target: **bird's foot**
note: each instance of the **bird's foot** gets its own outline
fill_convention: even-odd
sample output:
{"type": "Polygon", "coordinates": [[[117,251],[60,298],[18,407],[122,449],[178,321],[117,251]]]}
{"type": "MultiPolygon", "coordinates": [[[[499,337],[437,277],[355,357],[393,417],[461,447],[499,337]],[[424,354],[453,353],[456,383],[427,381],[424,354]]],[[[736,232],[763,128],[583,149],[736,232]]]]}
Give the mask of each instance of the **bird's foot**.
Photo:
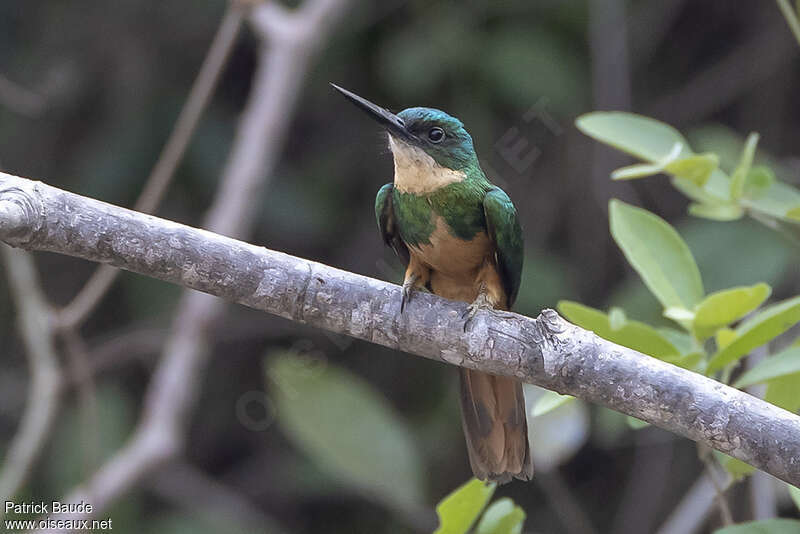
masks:
{"type": "Polygon", "coordinates": [[[465,333],[469,324],[480,310],[493,310],[494,307],[491,301],[488,297],[486,293],[481,291],[472,303],[468,305],[462,316],[464,320],[463,329],[465,333]]]}
{"type": "Polygon", "coordinates": [[[401,305],[400,309],[401,313],[403,313],[405,306],[411,299],[413,292],[417,289],[415,285],[420,276],[417,275],[410,275],[404,282],[402,287],[401,296],[401,305]]]}

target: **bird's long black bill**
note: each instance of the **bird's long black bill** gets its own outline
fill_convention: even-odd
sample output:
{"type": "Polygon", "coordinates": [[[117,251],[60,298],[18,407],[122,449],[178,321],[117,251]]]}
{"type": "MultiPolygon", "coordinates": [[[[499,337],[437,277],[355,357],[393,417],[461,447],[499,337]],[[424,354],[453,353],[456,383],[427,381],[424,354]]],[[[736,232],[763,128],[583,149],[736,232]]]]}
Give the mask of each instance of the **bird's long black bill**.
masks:
{"type": "Polygon", "coordinates": [[[410,140],[415,136],[408,132],[402,119],[389,111],[335,84],[331,83],[332,87],[341,93],[353,103],[368,114],[375,120],[386,128],[391,135],[399,137],[403,139],[410,140]]]}

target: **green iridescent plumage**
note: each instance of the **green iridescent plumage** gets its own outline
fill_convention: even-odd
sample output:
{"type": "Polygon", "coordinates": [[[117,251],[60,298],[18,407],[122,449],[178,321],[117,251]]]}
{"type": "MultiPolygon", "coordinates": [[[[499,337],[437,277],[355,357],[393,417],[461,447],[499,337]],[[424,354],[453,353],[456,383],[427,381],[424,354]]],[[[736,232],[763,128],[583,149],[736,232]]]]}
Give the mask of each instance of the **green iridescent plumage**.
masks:
{"type": "Polygon", "coordinates": [[[488,234],[494,246],[497,256],[497,262],[510,307],[515,300],[520,286],[524,255],[524,246],[521,228],[517,218],[516,210],[507,194],[500,188],[494,187],[484,198],[483,205],[488,234]]]}
{"type": "MultiPolygon", "coordinates": [[[[479,165],[471,138],[459,120],[441,111],[427,108],[410,108],[396,115],[347,90],[334,86],[340,92],[384,127],[389,135],[395,166],[394,182],[383,186],[376,197],[375,208],[378,224],[384,241],[407,261],[400,301],[400,313],[414,313],[405,307],[415,291],[424,288],[443,297],[469,303],[464,312],[464,332],[478,311],[488,309],[507,309],[513,304],[519,289],[523,257],[522,234],[515,209],[508,196],[488,181],[479,165]]],[[[521,383],[513,379],[461,368],[461,416],[471,468],[478,479],[503,483],[513,479],[530,480],[534,471],[529,444],[524,394],[521,383]]]]}
{"type": "Polygon", "coordinates": [[[447,133],[441,143],[426,142],[421,147],[441,166],[464,173],[464,181],[452,183],[428,193],[401,192],[388,183],[378,191],[375,208],[379,227],[385,242],[407,261],[408,253],[407,246],[430,244],[430,238],[435,229],[435,215],[442,216],[453,236],[468,242],[481,232],[486,232],[495,250],[495,255],[503,285],[511,306],[519,290],[524,250],[522,233],[513,204],[504,191],[489,182],[479,165],[470,136],[459,120],[440,111],[427,108],[410,108],[398,114],[410,132],[416,135],[420,141],[424,141],[424,133],[437,125],[447,133]]]}

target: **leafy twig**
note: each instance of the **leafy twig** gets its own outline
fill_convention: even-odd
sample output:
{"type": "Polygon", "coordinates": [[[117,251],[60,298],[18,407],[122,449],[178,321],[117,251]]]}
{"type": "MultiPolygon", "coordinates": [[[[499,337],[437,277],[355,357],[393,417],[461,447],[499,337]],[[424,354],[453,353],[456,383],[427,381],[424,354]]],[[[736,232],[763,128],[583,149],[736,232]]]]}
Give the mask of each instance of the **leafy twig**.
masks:
{"type": "Polygon", "coordinates": [[[678,505],[672,512],[659,529],[656,534],[692,534],[698,531],[708,516],[714,504],[716,494],[716,490],[708,472],[703,472],[692,486],[688,489],[678,505]]]}

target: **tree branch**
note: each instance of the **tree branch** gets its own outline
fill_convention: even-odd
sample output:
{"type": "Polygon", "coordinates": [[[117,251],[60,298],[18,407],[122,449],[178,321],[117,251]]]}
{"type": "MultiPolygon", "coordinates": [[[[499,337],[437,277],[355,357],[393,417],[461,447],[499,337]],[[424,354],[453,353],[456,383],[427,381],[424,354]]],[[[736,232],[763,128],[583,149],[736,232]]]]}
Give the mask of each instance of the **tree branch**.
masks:
{"type": "Polygon", "coordinates": [[[507,312],[480,312],[465,334],[461,317],[466,305],[427,294],[416,294],[405,313],[399,313],[400,290],[398,286],[118,207],[10,175],[0,174],[0,238],[12,245],[67,254],[119,267],[197,290],[299,322],[451,364],[507,376],[601,404],[705,444],[751,464],[789,483],[800,485],[800,417],[726,385],[599,338],[595,334],[568,323],[550,309],[534,319],[507,312]]]}

